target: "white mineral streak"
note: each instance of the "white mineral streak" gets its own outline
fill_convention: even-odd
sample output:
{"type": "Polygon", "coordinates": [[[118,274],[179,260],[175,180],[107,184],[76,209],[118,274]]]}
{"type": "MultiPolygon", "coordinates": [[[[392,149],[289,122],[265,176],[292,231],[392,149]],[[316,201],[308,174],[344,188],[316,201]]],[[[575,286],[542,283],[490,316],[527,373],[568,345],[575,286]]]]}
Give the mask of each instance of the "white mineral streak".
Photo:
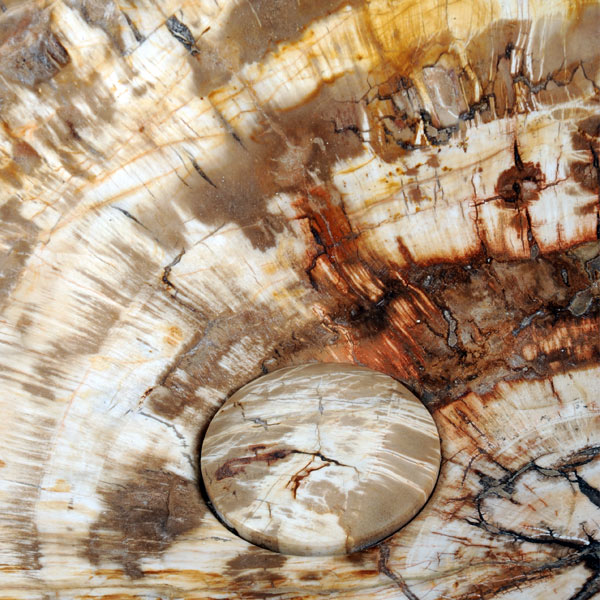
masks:
{"type": "MultiPolygon", "coordinates": [[[[0,457],[0,591],[9,598],[236,598],[280,592],[280,598],[453,598],[490,597],[502,589],[503,598],[591,598],[600,588],[590,557],[598,550],[598,441],[599,390],[597,360],[577,362],[599,338],[595,317],[541,331],[510,364],[548,358],[562,373],[513,371],[434,410],[444,458],[437,490],[421,514],[381,548],[350,558],[292,557],[279,563],[229,532],[197,501],[190,510],[176,509],[187,482],[195,490],[199,433],[230,392],[259,375],[274,357],[349,361],[369,340],[331,316],[307,280],[309,229],[294,204],[309,185],[323,184],[323,174],[305,167],[306,155],[327,143],[320,137],[303,144],[310,128],[288,136],[281,122],[324,90],[342,107],[359,103],[355,125],[362,137],[360,153],[331,160],[330,178],[364,254],[374,259],[371,270],[359,263],[345,281],[378,303],[381,290],[369,277],[381,267],[457,262],[463,266],[482,246],[500,270],[508,260],[531,261],[533,248],[543,260],[597,239],[598,193],[575,182],[570,163],[592,163],[588,150],[573,143],[576,123],[598,114],[597,3],[536,0],[456,2],[398,0],[334,6],[282,38],[274,32],[266,49],[244,61],[249,39],[228,35],[228,23],[250,3],[214,0],[35,1],[27,4],[4,0],[1,24],[18,10],[47,11],[51,29],[71,61],[34,85],[19,82],[7,37],[20,34],[16,24],[0,32],[0,250],[0,357],[2,453],[0,457]],[[445,145],[429,146],[422,119],[411,142],[419,148],[383,160],[375,122],[390,109],[376,89],[394,75],[410,76],[424,109],[444,127],[485,93],[465,49],[482,34],[484,61],[508,82],[515,109],[486,121],[477,111],[445,145]],[[531,230],[506,225],[516,210],[497,197],[498,174],[513,166],[515,141],[523,162],[537,163],[546,180],[536,202],[516,211],[531,230]],[[243,185],[204,214],[210,186],[200,172],[218,189],[245,147],[255,151],[275,131],[281,140],[265,161],[244,165],[243,185]],[[264,179],[278,184],[260,209],[241,220],[231,216],[252,194],[243,194],[247,177],[264,169],[264,179]],[[165,25],[171,15],[187,25],[202,51],[195,58],[165,25]],[[285,224],[264,247],[251,241],[249,230],[279,217],[285,224]],[[473,91],[469,100],[442,90],[461,68],[473,91]],[[489,25],[515,21],[512,51],[490,34],[489,25]],[[323,337],[305,342],[317,326],[323,337]],[[158,410],[160,402],[181,410],[158,410]]],[[[557,287],[562,268],[546,269],[530,296],[557,287]]],[[[580,250],[590,278],[596,277],[594,252],[580,250]]],[[[408,360],[387,338],[376,347],[408,360]]],[[[397,320],[406,313],[401,297],[388,311],[397,320]]],[[[498,315],[498,325],[514,317],[509,308],[498,315]]],[[[460,326],[455,334],[461,344],[470,337],[460,326]]],[[[469,315],[474,323],[487,308],[469,315]]]]}

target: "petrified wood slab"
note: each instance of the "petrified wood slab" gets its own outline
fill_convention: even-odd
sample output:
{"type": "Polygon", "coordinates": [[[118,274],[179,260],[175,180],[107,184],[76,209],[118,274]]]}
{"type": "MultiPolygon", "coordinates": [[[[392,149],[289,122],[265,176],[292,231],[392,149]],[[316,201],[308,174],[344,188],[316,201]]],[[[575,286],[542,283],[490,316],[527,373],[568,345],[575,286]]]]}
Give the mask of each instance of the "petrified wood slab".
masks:
{"type": "Polygon", "coordinates": [[[1,349],[0,589],[9,598],[403,598],[591,598],[600,590],[599,285],[599,5],[598,1],[354,1],[74,0],[0,3],[0,171],[2,224],[1,349]],[[404,382],[429,407],[441,436],[442,464],[438,485],[425,509],[401,531],[375,548],[343,557],[290,557],[256,548],[227,531],[208,509],[198,490],[198,449],[209,420],[231,393],[266,371],[312,361],[358,363],[404,382]]]}

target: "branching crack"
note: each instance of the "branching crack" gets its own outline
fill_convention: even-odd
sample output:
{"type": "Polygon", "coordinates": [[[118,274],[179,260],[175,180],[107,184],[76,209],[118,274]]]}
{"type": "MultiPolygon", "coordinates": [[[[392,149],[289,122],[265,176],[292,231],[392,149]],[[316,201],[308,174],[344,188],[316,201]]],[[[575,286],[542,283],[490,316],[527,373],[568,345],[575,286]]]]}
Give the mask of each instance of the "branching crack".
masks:
{"type": "Polygon", "coordinates": [[[247,456],[229,459],[218,468],[215,473],[215,477],[219,481],[226,478],[233,477],[245,471],[245,466],[257,462],[264,462],[269,466],[273,463],[284,459],[293,454],[299,454],[311,457],[310,461],[292,477],[287,485],[291,485],[295,497],[296,492],[301,481],[312,472],[333,464],[343,467],[352,468],[358,473],[356,467],[342,463],[335,459],[324,456],[320,451],[311,452],[290,448],[284,448],[267,451],[267,446],[263,444],[248,447],[254,454],[247,456]],[[315,458],[319,458],[324,464],[314,469],[307,469],[314,462],[315,458]]]}
{"type": "Polygon", "coordinates": [[[466,518],[467,523],[483,530],[492,535],[500,535],[510,537],[515,541],[536,544],[550,544],[570,550],[569,554],[553,562],[546,563],[533,569],[519,578],[511,582],[508,587],[513,587],[537,574],[561,568],[570,567],[582,564],[594,573],[569,600],[587,600],[600,590],[600,541],[591,536],[582,525],[585,537],[572,537],[561,534],[548,525],[538,528],[539,534],[531,534],[490,522],[486,516],[483,504],[488,498],[495,496],[519,504],[513,497],[517,488],[518,479],[528,472],[535,472],[542,477],[555,478],[564,478],[597,507],[600,508],[600,490],[593,486],[578,473],[578,469],[600,456],[600,446],[592,446],[583,449],[567,458],[563,463],[550,468],[540,467],[534,459],[516,471],[508,471],[504,477],[496,479],[484,474],[480,474],[482,489],[475,498],[475,505],[477,512],[477,518],[466,518]]]}
{"type": "Polygon", "coordinates": [[[183,453],[191,467],[193,472],[197,469],[191,456],[187,451],[188,445],[186,438],[179,431],[174,424],[148,413],[139,410],[139,414],[145,417],[153,420],[169,428],[174,432],[176,437],[181,441],[183,448],[187,450],[183,453]]]}
{"type": "Polygon", "coordinates": [[[169,276],[172,268],[178,264],[185,253],[185,250],[182,249],[180,252],[169,264],[164,267],[163,272],[162,280],[165,285],[172,289],[176,291],[175,285],[169,280],[169,276]]]}
{"type": "Polygon", "coordinates": [[[390,549],[388,545],[383,543],[378,547],[379,551],[378,570],[392,580],[396,585],[409,600],[419,600],[409,587],[403,577],[390,569],[389,565],[390,549]]]}
{"type": "Polygon", "coordinates": [[[173,267],[179,263],[186,251],[185,249],[182,249],[178,255],[167,265],[164,267],[161,279],[163,283],[168,289],[172,290],[171,298],[184,308],[199,316],[200,311],[195,307],[188,303],[183,301],[178,297],[179,291],[175,285],[170,281],[169,277],[173,267]]]}
{"type": "Polygon", "coordinates": [[[246,416],[245,409],[244,405],[239,401],[234,404],[239,407],[242,414],[242,419],[247,422],[251,422],[256,424],[262,427],[267,430],[269,426],[278,425],[280,422],[271,423],[259,417],[255,417],[251,418],[246,416]]]}
{"type": "Polygon", "coordinates": [[[290,487],[294,498],[296,498],[298,489],[303,480],[309,476],[312,472],[317,471],[330,466],[331,462],[321,460],[321,465],[311,468],[316,456],[312,456],[307,464],[292,476],[285,487],[290,487]]]}

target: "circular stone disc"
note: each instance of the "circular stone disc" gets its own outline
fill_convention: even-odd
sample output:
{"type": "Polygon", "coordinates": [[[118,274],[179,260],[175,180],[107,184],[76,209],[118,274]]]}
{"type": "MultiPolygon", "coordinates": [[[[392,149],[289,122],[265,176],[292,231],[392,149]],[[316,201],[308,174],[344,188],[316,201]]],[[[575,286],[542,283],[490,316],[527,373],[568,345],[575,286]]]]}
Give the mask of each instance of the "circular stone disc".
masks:
{"type": "Polygon", "coordinates": [[[425,503],[434,488],[440,464],[440,443],[435,423],[422,403],[402,385],[389,376],[365,368],[342,364],[310,364],[278,370],[252,382],[228,398],[210,424],[202,446],[201,469],[207,493],[220,517],[242,537],[255,544],[287,554],[321,555],[350,553],[375,543],[393,533],[413,517],[425,503]]]}

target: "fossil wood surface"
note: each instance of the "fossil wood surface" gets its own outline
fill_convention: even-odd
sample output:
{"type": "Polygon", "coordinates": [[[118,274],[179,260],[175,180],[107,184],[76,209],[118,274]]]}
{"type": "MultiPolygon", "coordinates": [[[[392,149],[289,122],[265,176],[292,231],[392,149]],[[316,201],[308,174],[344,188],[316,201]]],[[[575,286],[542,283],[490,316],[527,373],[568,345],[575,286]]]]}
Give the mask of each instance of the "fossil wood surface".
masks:
{"type": "Polygon", "coordinates": [[[587,0],[239,0],[78,0],[18,2],[0,1],[1,386],[0,525],[0,597],[5,598],[207,598],[548,599],[586,600],[600,593],[600,357],[599,155],[600,3],[587,0]],[[381,371],[405,383],[430,409],[441,438],[442,462],[438,484],[428,504],[406,527],[379,545],[356,554],[332,557],[287,556],[254,547],[227,530],[208,509],[198,490],[198,449],[209,420],[232,392],[267,371],[312,361],[353,363],[381,371]]]}

